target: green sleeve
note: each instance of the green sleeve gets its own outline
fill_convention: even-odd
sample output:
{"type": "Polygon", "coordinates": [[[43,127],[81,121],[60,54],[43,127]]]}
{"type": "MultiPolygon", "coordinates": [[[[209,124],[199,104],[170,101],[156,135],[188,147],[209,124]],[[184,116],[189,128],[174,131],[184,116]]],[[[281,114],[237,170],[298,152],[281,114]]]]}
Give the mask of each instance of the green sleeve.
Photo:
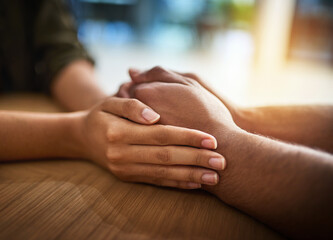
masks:
{"type": "Polygon", "coordinates": [[[62,0],[43,0],[40,4],[34,24],[34,36],[33,40],[35,56],[35,69],[38,81],[41,81],[41,86],[46,92],[50,93],[50,87],[58,72],[68,64],[75,60],[82,59],[86,59],[94,65],[94,62],[77,38],[77,32],[73,17],[70,12],[67,4],[62,0]]]}

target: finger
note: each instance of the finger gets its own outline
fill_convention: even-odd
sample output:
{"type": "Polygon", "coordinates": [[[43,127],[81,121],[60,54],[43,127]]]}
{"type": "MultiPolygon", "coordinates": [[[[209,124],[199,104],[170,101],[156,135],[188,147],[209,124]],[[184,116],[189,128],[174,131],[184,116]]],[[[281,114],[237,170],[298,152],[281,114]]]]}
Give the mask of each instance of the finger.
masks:
{"type": "Polygon", "coordinates": [[[199,148],[216,149],[217,147],[217,143],[216,139],[212,135],[196,130],[185,128],[173,126],[165,125],[156,125],[150,126],[138,125],[134,123],[131,125],[122,132],[121,136],[116,136],[119,135],[118,131],[109,131],[109,142],[113,139],[118,142],[122,142],[130,144],[149,145],[175,145],[190,146],[199,148]]]}
{"type": "Polygon", "coordinates": [[[196,74],[190,73],[181,73],[174,71],[175,73],[180,74],[180,75],[194,80],[211,93],[219,98],[217,94],[212,90],[212,87],[211,87],[206,83],[199,78],[196,74]]]}
{"type": "Polygon", "coordinates": [[[152,179],[148,177],[142,177],[138,182],[146,183],[158,186],[167,187],[177,188],[182,189],[197,189],[201,188],[201,184],[197,183],[189,182],[179,181],[164,179],[152,179]]]}
{"type": "Polygon", "coordinates": [[[183,73],[175,71],[173,71],[173,72],[182,76],[185,77],[192,79],[200,83],[201,83],[201,81],[199,77],[195,74],[191,73],[183,73]]]}
{"type": "Polygon", "coordinates": [[[167,70],[158,66],[147,71],[143,71],[143,72],[133,68],[129,69],[129,74],[133,82],[137,83],[152,82],[160,82],[175,83],[186,84],[186,83],[185,79],[181,76],[173,72],[167,70]]]}
{"type": "Polygon", "coordinates": [[[121,164],[122,162],[131,163],[142,163],[162,165],[186,165],[199,166],[213,169],[217,170],[221,170],[225,169],[226,163],[225,158],[221,155],[215,152],[204,149],[199,149],[187,147],[179,146],[152,146],[134,145],[126,146],[126,150],[118,146],[117,145],[117,149],[109,148],[107,154],[109,161],[115,164],[121,164]]]}
{"type": "Polygon", "coordinates": [[[212,94],[218,98],[229,110],[233,108],[233,104],[224,96],[220,94],[222,93],[218,93],[215,91],[213,89],[210,85],[199,78],[196,74],[190,73],[181,73],[174,71],[172,72],[174,72],[188,78],[190,78],[194,80],[200,84],[201,86],[207,90],[212,94]]]}
{"type": "Polygon", "coordinates": [[[181,181],[175,180],[168,178],[152,177],[152,173],[148,174],[146,173],[157,170],[150,168],[150,165],[144,164],[128,164],[120,165],[108,164],[108,169],[119,179],[126,182],[136,182],[147,183],[155,185],[169,187],[173,187],[185,189],[191,189],[200,188],[202,184],[193,182],[185,181],[181,181]]]}
{"type": "Polygon", "coordinates": [[[133,164],[127,169],[129,178],[127,179],[137,179],[141,177],[149,178],[156,182],[159,179],[196,183],[210,185],[215,185],[219,182],[219,178],[218,174],[214,171],[208,169],[195,167],[183,166],[169,166],[149,164],[133,164]]]}
{"type": "Polygon", "coordinates": [[[126,98],[130,98],[130,92],[129,94],[130,89],[133,84],[133,82],[129,82],[125,83],[121,85],[117,94],[117,97],[126,98]]]}
{"type": "Polygon", "coordinates": [[[149,107],[138,100],[136,99],[127,99],[123,98],[111,97],[104,101],[101,107],[102,111],[120,116],[121,117],[127,118],[135,122],[145,124],[151,124],[155,123],[160,119],[160,115],[158,114],[149,107]]]}

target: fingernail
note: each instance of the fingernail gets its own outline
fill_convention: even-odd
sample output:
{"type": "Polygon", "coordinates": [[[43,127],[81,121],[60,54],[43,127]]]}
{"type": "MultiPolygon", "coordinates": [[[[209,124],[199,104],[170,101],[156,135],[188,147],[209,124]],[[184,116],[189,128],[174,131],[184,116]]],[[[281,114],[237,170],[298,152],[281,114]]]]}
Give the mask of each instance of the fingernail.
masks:
{"type": "Polygon", "coordinates": [[[218,177],[216,173],[205,173],[207,174],[203,174],[202,177],[202,181],[207,184],[209,185],[213,185],[217,184],[218,180],[218,177]]]}
{"type": "Polygon", "coordinates": [[[204,148],[215,149],[217,148],[217,144],[216,140],[209,139],[205,139],[203,140],[202,140],[201,144],[204,148]]]}
{"type": "Polygon", "coordinates": [[[201,188],[201,184],[197,183],[190,182],[186,184],[188,185],[187,186],[190,188],[194,188],[193,189],[197,188],[201,188]]]}
{"type": "Polygon", "coordinates": [[[160,115],[155,112],[152,110],[148,108],[145,108],[142,112],[142,117],[149,122],[153,122],[160,118],[160,115]]]}
{"type": "Polygon", "coordinates": [[[208,162],[210,166],[219,170],[223,170],[225,166],[225,159],[222,157],[223,158],[219,157],[213,157],[211,158],[210,158],[208,162]]]}

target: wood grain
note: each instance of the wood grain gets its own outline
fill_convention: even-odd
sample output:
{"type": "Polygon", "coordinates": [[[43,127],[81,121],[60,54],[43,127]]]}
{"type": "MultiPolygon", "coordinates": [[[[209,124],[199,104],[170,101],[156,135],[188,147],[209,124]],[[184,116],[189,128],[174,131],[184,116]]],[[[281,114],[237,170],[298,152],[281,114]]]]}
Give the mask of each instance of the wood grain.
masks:
{"type": "MultiPolygon", "coordinates": [[[[160,188],[143,184],[132,184],[119,181],[110,173],[89,162],[77,160],[53,159],[43,159],[38,161],[7,163],[0,165],[0,239],[199,239],[281,239],[282,237],[261,223],[222,202],[213,196],[200,190],[192,191],[187,191],[165,188],[160,188]]],[[[0,109],[12,109],[54,112],[59,111],[59,107],[55,106],[52,101],[41,96],[20,95],[0,97],[0,109]]]]}

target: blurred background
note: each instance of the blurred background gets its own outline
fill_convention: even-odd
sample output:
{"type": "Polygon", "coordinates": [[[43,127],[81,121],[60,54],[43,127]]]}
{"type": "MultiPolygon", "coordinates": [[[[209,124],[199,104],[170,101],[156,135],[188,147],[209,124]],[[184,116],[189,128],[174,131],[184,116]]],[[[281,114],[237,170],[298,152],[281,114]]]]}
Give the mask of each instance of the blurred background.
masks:
{"type": "Polygon", "coordinates": [[[78,26],[79,38],[96,61],[97,73],[100,85],[109,93],[117,91],[119,85],[128,80],[127,71],[129,67],[147,69],[157,65],[183,72],[194,72],[219,92],[240,105],[247,106],[273,104],[333,103],[333,0],[328,0],[69,0],[69,4],[74,13],[78,26]]]}

